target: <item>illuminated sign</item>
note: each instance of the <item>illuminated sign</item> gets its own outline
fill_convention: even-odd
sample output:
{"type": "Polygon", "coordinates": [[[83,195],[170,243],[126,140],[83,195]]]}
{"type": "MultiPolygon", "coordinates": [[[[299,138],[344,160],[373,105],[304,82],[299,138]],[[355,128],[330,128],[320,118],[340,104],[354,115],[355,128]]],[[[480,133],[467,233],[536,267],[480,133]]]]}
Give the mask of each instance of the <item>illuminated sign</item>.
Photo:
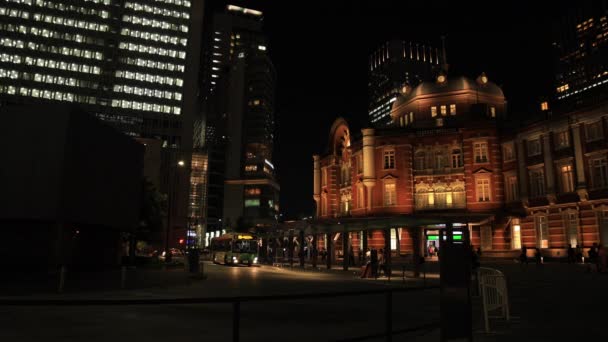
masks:
{"type": "Polygon", "coordinates": [[[237,239],[242,240],[249,240],[253,239],[253,236],[249,235],[239,235],[238,234],[237,239]]]}
{"type": "Polygon", "coordinates": [[[269,161],[266,159],[265,158],[265,163],[269,165],[272,169],[274,169],[274,165],[269,161]]]}

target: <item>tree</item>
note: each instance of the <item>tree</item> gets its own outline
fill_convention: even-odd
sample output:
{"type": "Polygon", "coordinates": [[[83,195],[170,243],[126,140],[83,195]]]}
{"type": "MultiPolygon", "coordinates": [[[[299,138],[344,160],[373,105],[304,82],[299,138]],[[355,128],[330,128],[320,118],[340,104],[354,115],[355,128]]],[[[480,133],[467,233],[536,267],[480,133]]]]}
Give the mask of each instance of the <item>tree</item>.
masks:
{"type": "Polygon", "coordinates": [[[167,215],[167,211],[168,207],[167,202],[167,196],[159,192],[154,185],[145,178],[142,185],[142,204],[140,214],[140,224],[137,233],[137,239],[150,240],[153,235],[157,235],[163,231],[163,220],[167,215]]]}

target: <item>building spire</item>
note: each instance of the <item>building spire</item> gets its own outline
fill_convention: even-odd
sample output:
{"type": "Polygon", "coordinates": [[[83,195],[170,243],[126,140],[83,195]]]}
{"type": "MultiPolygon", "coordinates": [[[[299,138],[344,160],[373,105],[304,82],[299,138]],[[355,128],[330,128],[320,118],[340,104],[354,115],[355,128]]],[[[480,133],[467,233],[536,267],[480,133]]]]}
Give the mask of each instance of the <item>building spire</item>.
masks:
{"type": "Polygon", "coordinates": [[[448,67],[446,50],[445,41],[446,38],[445,35],[443,36],[441,36],[442,44],[442,68],[445,73],[449,72],[448,71],[448,67]]]}

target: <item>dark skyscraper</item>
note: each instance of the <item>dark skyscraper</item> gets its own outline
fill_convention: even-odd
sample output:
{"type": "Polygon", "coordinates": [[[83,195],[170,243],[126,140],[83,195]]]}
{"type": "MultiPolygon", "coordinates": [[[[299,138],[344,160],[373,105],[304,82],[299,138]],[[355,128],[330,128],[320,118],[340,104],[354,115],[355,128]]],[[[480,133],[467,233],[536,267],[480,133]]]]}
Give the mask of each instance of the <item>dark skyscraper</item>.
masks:
{"type": "Polygon", "coordinates": [[[368,112],[371,123],[377,127],[386,127],[392,124],[390,113],[392,105],[404,86],[414,87],[423,81],[431,79],[443,60],[441,56],[442,52],[437,48],[422,44],[397,40],[391,40],[372,53],[369,59],[369,108],[368,112]]]}
{"type": "Polygon", "coordinates": [[[605,95],[608,83],[608,1],[602,0],[600,1],[576,2],[570,5],[574,8],[568,8],[567,13],[563,15],[556,31],[558,35],[554,44],[556,48],[556,89],[557,99],[563,103],[578,104],[587,103],[605,95]]]}
{"type": "Polygon", "coordinates": [[[204,141],[209,154],[208,213],[207,239],[221,233],[221,229],[236,230],[267,226],[275,222],[279,207],[278,201],[279,187],[275,177],[273,155],[275,120],[274,116],[276,71],[267,53],[268,46],[266,34],[262,31],[263,13],[252,9],[228,5],[223,12],[214,13],[203,66],[204,128],[204,141]],[[224,179],[211,179],[212,173],[225,175],[224,179]],[[214,227],[213,222],[221,223],[214,227]],[[222,200],[221,211],[219,204],[222,200]]]}

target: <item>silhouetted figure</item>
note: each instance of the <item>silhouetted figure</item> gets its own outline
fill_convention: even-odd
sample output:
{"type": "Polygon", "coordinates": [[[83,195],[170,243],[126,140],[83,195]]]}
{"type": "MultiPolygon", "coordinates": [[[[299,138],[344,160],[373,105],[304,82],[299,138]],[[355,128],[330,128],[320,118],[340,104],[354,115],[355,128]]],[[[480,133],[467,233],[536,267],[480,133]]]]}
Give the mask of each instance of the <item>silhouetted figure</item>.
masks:
{"type": "Polygon", "coordinates": [[[479,248],[476,252],[473,246],[471,246],[471,255],[472,261],[471,259],[472,264],[472,268],[475,273],[480,266],[479,255],[479,248]]]}
{"type": "Polygon", "coordinates": [[[519,258],[520,264],[523,265],[528,265],[527,248],[526,246],[522,246],[521,251],[519,258]]]}
{"type": "Polygon", "coordinates": [[[372,276],[376,278],[378,275],[378,252],[376,249],[372,249],[371,252],[371,262],[372,276]]]}
{"type": "Polygon", "coordinates": [[[350,266],[354,266],[355,264],[355,260],[354,251],[351,246],[349,249],[349,264],[350,266]]]}
{"type": "Polygon", "coordinates": [[[536,264],[539,265],[541,264],[542,260],[540,249],[537,247],[535,247],[535,253],[534,255],[536,264]]]}
{"type": "Polygon", "coordinates": [[[318,251],[315,245],[314,244],[311,251],[312,263],[312,267],[315,268],[316,268],[317,263],[318,251]]]}
{"type": "Polygon", "coordinates": [[[598,272],[605,273],[607,270],[608,256],[606,251],[606,247],[605,249],[601,244],[598,248],[598,261],[597,265],[598,269],[598,272]]]}
{"type": "Polygon", "coordinates": [[[576,261],[575,249],[573,248],[571,244],[568,244],[567,255],[567,262],[570,263],[575,263],[576,261]]]}

